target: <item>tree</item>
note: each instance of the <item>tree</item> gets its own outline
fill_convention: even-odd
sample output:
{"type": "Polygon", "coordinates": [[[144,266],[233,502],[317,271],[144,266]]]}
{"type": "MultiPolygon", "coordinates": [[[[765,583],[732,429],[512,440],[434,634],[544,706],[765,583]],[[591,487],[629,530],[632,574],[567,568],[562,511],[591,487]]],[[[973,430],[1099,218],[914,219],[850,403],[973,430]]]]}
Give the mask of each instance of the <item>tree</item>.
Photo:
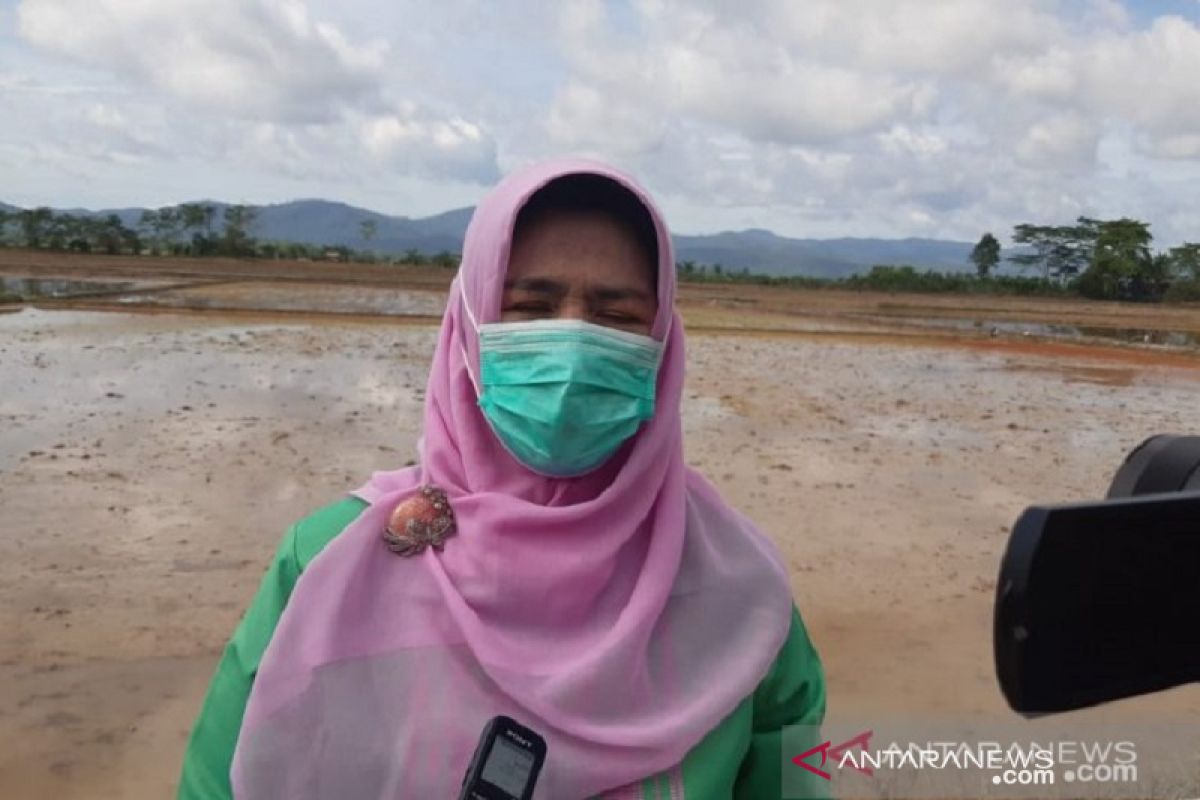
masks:
{"type": "Polygon", "coordinates": [[[1147,223],[1127,218],[1101,222],[1096,225],[1097,234],[1091,264],[1080,279],[1079,291],[1087,296],[1105,299],[1148,299],[1160,297],[1167,287],[1166,260],[1156,260],[1151,255],[1149,247],[1152,237],[1147,223]]]}
{"type": "Polygon", "coordinates": [[[420,266],[426,264],[426,258],[420,251],[414,248],[409,248],[403,255],[400,263],[416,266],[420,266]]]}
{"type": "Polygon", "coordinates": [[[68,240],[67,247],[71,252],[88,253],[93,251],[96,238],[95,232],[98,227],[98,221],[93,217],[85,216],[71,217],[66,223],[68,240]]]}
{"type": "Polygon", "coordinates": [[[207,219],[205,206],[197,203],[184,203],[177,207],[178,218],[185,234],[191,233],[187,238],[189,245],[189,250],[192,255],[202,255],[210,249],[208,239],[202,231],[206,228],[207,219]]]}
{"type": "Polygon", "coordinates": [[[139,220],[138,229],[145,237],[149,238],[152,251],[156,255],[162,252],[170,252],[178,234],[178,227],[180,223],[180,213],[177,208],[166,207],[156,210],[147,210],[143,212],[139,220]]]}
{"type": "Polygon", "coordinates": [[[1041,268],[1043,279],[1064,280],[1080,274],[1090,266],[1100,221],[1080,216],[1075,225],[1059,226],[1041,226],[1029,224],[1015,225],[1013,240],[1017,245],[1027,245],[1033,249],[1034,253],[1020,253],[1010,257],[1010,261],[1023,267],[1035,266],[1041,268]]]}
{"type": "Polygon", "coordinates": [[[235,256],[254,255],[256,244],[250,233],[257,219],[257,210],[254,206],[239,205],[227,206],[224,211],[224,231],[222,239],[222,251],[227,255],[235,256]]]}
{"type": "Polygon", "coordinates": [[[999,241],[988,231],[981,238],[970,254],[970,259],[975,265],[980,278],[986,278],[999,261],[1001,249],[999,241]]]}
{"type": "Polygon", "coordinates": [[[78,216],[67,213],[60,213],[53,216],[47,227],[47,243],[50,248],[60,250],[64,249],[76,252],[91,252],[99,219],[89,215],[78,216]]]}
{"type": "Polygon", "coordinates": [[[213,240],[213,227],[216,211],[216,207],[210,204],[203,204],[201,207],[203,212],[204,220],[205,235],[209,240],[213,240]]]}
{"type": "Polygon", "coordinates": [[[365,219],[360,222],[360,234],[365,244],[369,244],[377,232],[377,221],[373,219],[365,219]]]}
{"type": "Polygon", "coordinates": [[[125,227],[116,214],[110,214],[105,217],[96,221],[94,229],[99,247],[107,254],[116,255],[127,249],[137,252],[140,243],[135,232],[125,227]]]}
{"type": "Polygon", "coordinates": [[[157,256],[161,244],[158,227],[159,225],[159,216],[157,211],[152,209],[147,209],[141,213],[138,223],[138,228],[144,235],[150,239],[150,243],[153,254],[157,256]]]}
{"type": "Polygon", "coordinates": [[[77,220],[74,216],[66,213],[59,213],[52,216],[46,228],[47,247],[54,250],[63,250],[68,249],[68,244],[72,239],[72,234],[78,229],[77,220]]]}
{"type": "Polygon", "coordinates": [[[1167,256],[1169,260],[1172,276],[1178,279],[1200,281],[1200,243],[1185,243],[1168,251],[1167,256]]]}
{"type": "Polygon", "coordinates": [[[1200,243],[1186,243],[1171,249],[1165,254],[1171,285],[1164,295],[1164,299],[1189,302],[1200,301],[1200,243]]]}
{"type": "Polygon", "coordinates": [[[172,252],[178,252],[177,248],[181,216],[177,207],[164,207],[157,210],[155,236],[165,251],[172,252]]]}
{"type": "Polygon", "coordinates": [[[311,248],[306,244],[295,242],[281,243],[280,252],[283,257],[290,259],[311,260],[313,253],[311,248]]]}
{"type": "Polygon", "coordinates": [[[17,218],[21,231],[24,246],[31,248],[40,248],[47,233],[47,229],[54,216],[52,210],[46,206],[30,210],[23,210],[17,213],[17,218]]]}

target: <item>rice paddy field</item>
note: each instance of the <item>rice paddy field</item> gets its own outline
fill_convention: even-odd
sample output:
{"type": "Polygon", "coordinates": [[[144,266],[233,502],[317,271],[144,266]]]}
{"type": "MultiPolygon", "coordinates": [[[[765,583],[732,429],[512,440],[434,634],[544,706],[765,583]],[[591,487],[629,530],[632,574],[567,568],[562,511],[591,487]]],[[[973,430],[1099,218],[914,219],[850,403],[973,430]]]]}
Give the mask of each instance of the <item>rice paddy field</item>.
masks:
{"type": "MultiPolygon", "coordinates": [[[[414,459],[426,373],[451,273],[444,269],[330,263],[103,257],[0,251],[0,345],[0,798],[160,798],[172,795],[185,740],[217,659],[288,524],[363,483],[373,470],[396,468],[414,459]]],[[[739,285],[683,284],[679,301],[689,338],[689,381],[684,403],[687,458],[772,536],[788,560],[795,595],[824,662],[831,713],[983,713],[1011,719],[996,685],[991,658],[991,611],[999,560],[1012,522],[1027,504],[1100,498],[1126,452],[1152,433],[1200,431],[1200,307],[1131,305],[1043,299],[866,294],[739,285]]],[[[1102,715],[1200,714],[1200,689],[1186,687],[1109,706],[1102,715]]]]}

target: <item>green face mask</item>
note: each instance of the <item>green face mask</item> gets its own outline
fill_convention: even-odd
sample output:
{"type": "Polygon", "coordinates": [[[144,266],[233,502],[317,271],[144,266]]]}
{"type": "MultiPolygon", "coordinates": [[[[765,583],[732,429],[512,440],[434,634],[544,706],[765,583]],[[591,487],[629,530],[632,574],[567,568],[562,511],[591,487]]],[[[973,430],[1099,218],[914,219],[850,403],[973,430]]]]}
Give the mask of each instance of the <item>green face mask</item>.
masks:
{"type": "Polygon", "coordinates": [[[654,413],[657,376],[663,344],[651,338],[578,320],[539,320],[526,322],[488,323],[479,326],[481,387],[478,404],[508,452],[536,472],[560,478],[583,474],[601,464],[654,413]]]}

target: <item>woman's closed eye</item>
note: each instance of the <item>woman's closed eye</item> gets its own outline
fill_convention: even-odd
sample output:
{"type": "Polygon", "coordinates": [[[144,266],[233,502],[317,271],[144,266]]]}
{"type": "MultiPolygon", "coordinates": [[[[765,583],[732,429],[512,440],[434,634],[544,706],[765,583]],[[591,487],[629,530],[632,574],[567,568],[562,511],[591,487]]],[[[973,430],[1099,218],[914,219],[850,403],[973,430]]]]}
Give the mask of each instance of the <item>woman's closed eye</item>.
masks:
{"type": "Polygon", "coordinates": [[[621,324],[635,324],[643,321],[642,317],[628,312],[605,310],[598,314],[599,318],[621,324]]]}
{"type": "Polygon", "coordinates": [[[544,301],[520,301],[505,306],[502,311],[510,311],[531,314],[552,314],[554,311],[554,307],[551,303],[544,301]]]}

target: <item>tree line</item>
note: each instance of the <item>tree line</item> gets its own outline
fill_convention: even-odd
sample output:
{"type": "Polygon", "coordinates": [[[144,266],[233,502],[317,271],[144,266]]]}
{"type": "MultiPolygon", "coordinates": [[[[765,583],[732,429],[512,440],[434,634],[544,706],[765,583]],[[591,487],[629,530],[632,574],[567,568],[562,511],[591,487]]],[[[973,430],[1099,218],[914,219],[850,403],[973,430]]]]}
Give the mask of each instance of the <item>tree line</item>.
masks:
{"type": "Polygon", "coordinates": [[[251,234],[258,210],[252,206],[233,205],[222,208],[218,228],[216,206],[198,203],[191,203],[144,211],[135,227],[128,227],[117,214],[99,215],[58,212],[46,207],[8,212],[0,210],[0,245],[85,253],[122,254],[255,256],[258,244],[251,234]]]}
{"type": "MultiPolygon", "coordinates": [[[[781,285],[805,288],[838,287],[865,290],[1070,296],[1137,301],[1200,301],[1200,243],[1190,243],[1153,253],[1150,224],[1132,219],[1102,220],[1080,216],[1074,224],[1058,226],[1020,224],[1014,227],[1013,242],[1018,246],[1006,259],[995,235],[985,232],[970,254],[975,273],[920,271],[911,266],[877,265],[864,274],[835,279],[806,276],[775,276],[684,260],[675,265],[680,280],[781,285]],[[998,274],[1002,261],[1026,274],[998,274]]],[[[259,209],[249,205],[216,206],[203,203],[187,203],[143,211],[135,227],[126,226],[116,214],[98,215],[57,212],[47,207],[0,212],[0,245],[85,253],[244,257],[375,262],[456,268],[460,255],[445,250],[431,255],[412,248],[399,255],[383,256],[368,248],[378,228],[375,219],[363,219],[358,226],[363,248],[258,240],[254,234],[259,209]]]]}
{"type": "MultiPolygon", "coordinates": [[[[169,256],[222,256],[277,259],[373,262],[457,268],[459,255],[445,250],[429,255],[413,248],[394,256],[382,256],[367,248],[258,239],[255,235],[258,207],[247,205],[218,206],[201,203],[187,203],[178,205],[143,211],[134,227],[126,226],[118,215],[71,214],[44,207],[26,210],[0,211],[0,246],[86,253],[169,256]]],[[[367,219],[360,223],[359,231],[365,245],[369,245],[378,227],[375,220],[367,219]]]]}
{"type": "Polygon", "coordinates": [[[678,278],[684,282],[749,284],[809,289],[847,289],[861,291],[1049,296],[1069,296],[1073,293],[1063,284],[1030,276],[996,275],[981,277],[969,272],[950,273],[931,270],[920,271],[913,266],[876,265],[866,273],[837,278],[829,278],[798,275],[770,275],[752,272],[746,268],[732,269],[721,264],[703,264],[692,261],[681,261],[676,264],[678,278]]]}
{"type": "MultiPolygon", "coordinates": [[[[1069,293],[1100,299],[1144,301],[1177,300],[1200,300],[1200,243],[1187,243],[1159,252],[1151,251],[1152,236],[1149,223],[1129,218],[1110,220],[1079,217],[1074,224],[1057,226],[1020,224],[1014,227],[1013,242],[1021,248],[1005,260],[1021,269],[1036,271],[1044,282],[1060,285],[1069,293]]],[[[981,238],[969,256],[980,279],[988,279],[1001,261],[1001,248],[995,236],[988,231],[981,238]]]]}
{"type": "Polygon", "coordinates": [[[1110,300],[1187,302],[1200,300],[1200,243],[1186,243],[1158,252],[1151,251],[1152,238],[1149,223],[1127,218],[1108,220],[1080,217],[1074,224],[1059,226],[1020,224],[1014,227],[1014,250],[1004,258],[999,240],[990,232],[984,234],[968,256],[975,272],[922,271],[910,265],[876,265],[865,273],[839,278],[765,275],[717,264],[706,265],[687,260],[677,263],[677,273],[681,281],[743,283],[811,288],[842,288],[871,291],[1081,297],[1110,300]],[[1018,269],[1018,274],[1002,273],[997,268],[1004,262],[1018,269]]]}

